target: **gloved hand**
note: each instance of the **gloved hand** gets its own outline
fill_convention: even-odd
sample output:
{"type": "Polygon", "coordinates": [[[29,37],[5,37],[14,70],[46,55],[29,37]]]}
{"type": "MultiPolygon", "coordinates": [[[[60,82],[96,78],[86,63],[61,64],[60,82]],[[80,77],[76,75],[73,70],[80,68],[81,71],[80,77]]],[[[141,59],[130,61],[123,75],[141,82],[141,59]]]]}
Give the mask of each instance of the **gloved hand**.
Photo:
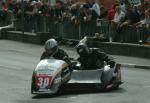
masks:
{"type": "Polygon", "coordinates": [[[86,44],[87,42],[87,37],[85,36],[84,38],[80,40],[80,43],[86,44]]]}
{"type": "Polygon", "coordinates": [[[110,66],[110,68],[114,68],[115,64],[115,61],[109,61],[108,63],[110,66]]]}
{"type": "Polygon", "coordinates": [[[71,65],[71,61],[70,61],[69,57],[65,56],[64,55],[63,60],[67,63],[69,64],[67,65],[71,65]]]}

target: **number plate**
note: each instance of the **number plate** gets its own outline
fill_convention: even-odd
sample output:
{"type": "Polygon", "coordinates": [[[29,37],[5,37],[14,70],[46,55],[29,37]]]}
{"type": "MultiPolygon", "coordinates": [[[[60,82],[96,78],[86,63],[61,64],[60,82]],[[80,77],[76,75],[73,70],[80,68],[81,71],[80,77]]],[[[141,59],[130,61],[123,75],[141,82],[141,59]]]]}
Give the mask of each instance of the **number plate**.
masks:
{"type": "Polygon", "coordinates": [[[50,87],[52,78],[51,76],[43,75],[39,75],[37,76],[36,77],[36,87],[40,89],[48,89],[50,87]]]}

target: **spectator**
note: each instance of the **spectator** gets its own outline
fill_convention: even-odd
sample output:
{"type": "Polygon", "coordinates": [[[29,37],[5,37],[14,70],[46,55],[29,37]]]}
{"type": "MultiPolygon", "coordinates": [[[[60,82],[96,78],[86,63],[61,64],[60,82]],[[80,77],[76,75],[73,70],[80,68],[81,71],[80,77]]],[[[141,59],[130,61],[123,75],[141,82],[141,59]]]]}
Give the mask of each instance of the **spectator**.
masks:
{"type": "Polygon", "coordinates": [[[25,8],[25,12],[24,10],[25,14],[25,18],[27,27],[28,30],[33,32],[37,32],[37,28],[38,16],[38,11],[37,2],[35,1],[30,2],[32,3],[29,2],[24,5],[26,5],[25,8]],[[28,26],[29,25],[31,26],[28,26]]]}
{"type": "Polygon", "coordinates": [[[145,0],[145,4],[147,10],[148,9],[150,8],[150,0],[145,0]]]}
{"type": "Polygon", "coordinates": [[[120,26],[121,28],[128,25],[134,25],[132,24],[136,23],[140,21],[140,16],[138,12],[133,9],[130,5],[127,5],[126,8],[126,12],[125,16],[124,21],[120,26]]]}
{"type": "Polygon", "coordinates": [[[2,2],[2,10],[6,12],[8,11],[8,6],[6,2],[2,2]]]}
{"type": "Polygon", "coordinates": [[[86,4],[87,8],[91,8],[92,6],[92,2],[91,4],[90,0],[85,0],[85,6],[86,4]]]}
{"type": "Polygon", "coordinates": [[[115,10],[115,14],[114,18],[111,23],[112,35],[111,34],[113,41],[118,41],[116,40],[120,38],[116,37],[118,36],[116,32],[116,29],[118,25],[120,25],[123,20],[125,16],[125,13],[121,10],[121,6],[120,5],[116,5],[115,10]]]}
{"type": "Polygon", "coordinates": [[[92,19],[97,19],[100,15],[100,8],[98,3],[94,0],[86,0],[86,2],[83,6],[83,10],[85,15],[84,20],[85,21],[90,21],[92,19]]]}
{"type": "Polygon", "coordinates": [[[63,18],[64,20],[68,20],[71,14],[70,15],[71,7],[71,1],[69,0],[64,0],[63,7],[64,11],[63,14],[63,18]]]}
{"type": "Polygon", "coordinates": [[[120,5],[121,3],[121,10],[125,13],[126,12],[125,9],[125,1],[123,0],[121,0],[120,5]]]}
{"type": "Polygon", "coordinates": [[[137,27],[142,27],[143,26],[150,29],[150,9],[146,9],[148,10],[145,10],[145,18],[139,22],[135,24],[137,27]]]}
{"type": "Polygon", "coordinates": [[[48,4],[47,7],[46,16],[48,16],[52,18],[54,17],[54,9],[53,5],[48,4]]]}
{"type": "Polygon", "coordinates": [[[80,3],[79,2],[77,3],[72,5],[71,10],[71,21],[75,23],[76,25],[78,23],[78,19],[80,14],[79,11],[80,13],[80,3]]]}
{"type": "Polygon", "coordinates": [[[88,0],[90,1],[90,5],[92,5],[92,7],[90,9],[92,13],[92,17],[97,18],[100,16],[100,7],[98,3],[97,4],[96,0],[88,0]]]}
{"type": "Polygon", "coordinates": [[[2,22],[6,20],[8,8],[8,6],[6,2],[2,2],[2,10],[0,10],[0,17],[2,20],[2,22]]]}
{"type": "Polygon", "coordinates": [[[107,19],[111,21],[112,20],[114,19],[115,11],[115,5],[113,4],[111,8],[108,12],[107,19]]]}
{"type": "Polygon", "coordinates": [[[96,32],[93,38],[93,39],[97,41],[97,40],[100,41],[106,41],[106,39],[105,39],[103,34],[96,32]]]}
{"type": "Polygon", "coordinates": [[[110,10],[108,12],[107,19],[111,21],[112,20],[114,19],[115,13],[115,7],[119,5],[121,5],[121,4],[120,0],[115,0],[114,4],[112,4],[112,6],[110,10]]]}
{"type": "Polygon", "coordinates": [[[137,5],[137,8],[140,15],[141,19],[145,19],[144,18],[145,12],[144,14],[145,11],[148,7],[149,3],[148,2],[144,0],[140,0],[140,4],[137,5]]]}
{"type": "Polygon", "coordinates": [[[125,14],[122,10],[121,12],[121,8],[120,5],[117,5],[115,8],[115,12],[114,19],[112,21],[119,24],[120,22],[121,24],[121,22],[125,16],[125,14]]]}
{"type": "Polygon", "coordinates": [[[63,6],[63,2],[59,0],[56,1],[55,10],[55,17],[59,19],[63,16],[63,11],[64,13],[63,6]]]}
{"type": "Polygon", "coordinates": [[[106,19],[108,12],[104,7],[104,6],[101,5],[100,10],[101,11],[100,14],[99,18],[102,19],[106,19]]]}
{"type": "Polygon", "coordinates": [[[88,4],[83,4],[82,6],[81,4],[80,13],[80,17],[82,21],[82,18],[84,22],[85,21],[86,22],[91,20],[92,16],[90,12],[89,11],[90,5],[88,4]]]}
{"type": "Polygon", "coordinates": [[[21,17],[22,12],[21,9],[21,2],[16,2],[14,9],[14,13],[17,19],[20,19],[21,17]]]}
{"type": "Polygon", "coordinates": [[[26,11],[27,9],[26,13],[27,15],[32,16],[33,16],[38,13],[38,9],[36,4],[38,3],[36,1],[32,1],[30,4],[30,5],[27,6],[26,11]]]}
{"type": "Polygon", "coordinates": [[[123,29],[124,31],[124,28],[127,26],[132,26],[136,23],[140,21],[140,16],[137,11],[134,10],[130,5],[126,5],[126,10],[125,17],[122,23],[118,26],[117,31],[117,35],[116,33],[117,37],[117,41],[118,40],[121,42],[123,42],[123,33],[121,33],[123,29]]]}

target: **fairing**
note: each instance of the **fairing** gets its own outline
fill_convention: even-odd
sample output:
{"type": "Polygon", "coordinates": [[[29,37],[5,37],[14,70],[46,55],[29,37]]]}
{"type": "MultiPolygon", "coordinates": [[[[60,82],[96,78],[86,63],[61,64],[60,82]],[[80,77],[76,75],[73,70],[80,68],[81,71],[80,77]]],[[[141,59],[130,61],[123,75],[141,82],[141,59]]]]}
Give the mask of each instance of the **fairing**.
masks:
{"type": "Polygon", "coordinates": [[[47,59],[40,61],[36,68],[35,69],[33,74],[34,74],[35,81],[34,82],[35,84],[34,85],[36,89],[35,90],[34,89],[32,93],[34,94],[47,93],[53,94],[57,92],[58,91],[60,86],[62,82],[61,74],[64,68],[68,67],[68,64],[65,62],[61,60],[51,59],[47,59]]]}

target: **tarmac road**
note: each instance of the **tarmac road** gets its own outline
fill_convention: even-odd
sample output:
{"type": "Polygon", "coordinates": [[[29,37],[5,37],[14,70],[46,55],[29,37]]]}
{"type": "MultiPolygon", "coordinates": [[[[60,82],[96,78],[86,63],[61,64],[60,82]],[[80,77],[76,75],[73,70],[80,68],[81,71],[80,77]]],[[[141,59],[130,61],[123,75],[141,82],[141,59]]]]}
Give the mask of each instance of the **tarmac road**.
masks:
{"type": "MultiPolygon", "coordinates": [[[[35,96],[35,97],[30,94],[30,88],[32,71],[36,66],[39,61],[40,56],[43,50],[43,46],[35,45],[31,44],[27,44],[11,41],[4,40],[0,40],[0,103],[101,103],[99,102],[106,103],[149,103],[150,91],[150,70],[141,69],[129,68],[124,68],[126,67],[121,68],[122,70],[122,78],[124,82],[120,87],[120,89],[106,93],[79,93],[75,94],[71,93],[59,96],[60,97],[54,97],[46,95],[42,96],[35,96]]],[[[67,51],[71,56],[76,57],[76,54],[73,48],[67,48],[63,46],[64,49],[67,49],[67,51]]],[[[123,57],[120,57],[124,62],[123,57]]],[[[132,59],[133,61],[133,58],[129,58],[132,59]]]]}

